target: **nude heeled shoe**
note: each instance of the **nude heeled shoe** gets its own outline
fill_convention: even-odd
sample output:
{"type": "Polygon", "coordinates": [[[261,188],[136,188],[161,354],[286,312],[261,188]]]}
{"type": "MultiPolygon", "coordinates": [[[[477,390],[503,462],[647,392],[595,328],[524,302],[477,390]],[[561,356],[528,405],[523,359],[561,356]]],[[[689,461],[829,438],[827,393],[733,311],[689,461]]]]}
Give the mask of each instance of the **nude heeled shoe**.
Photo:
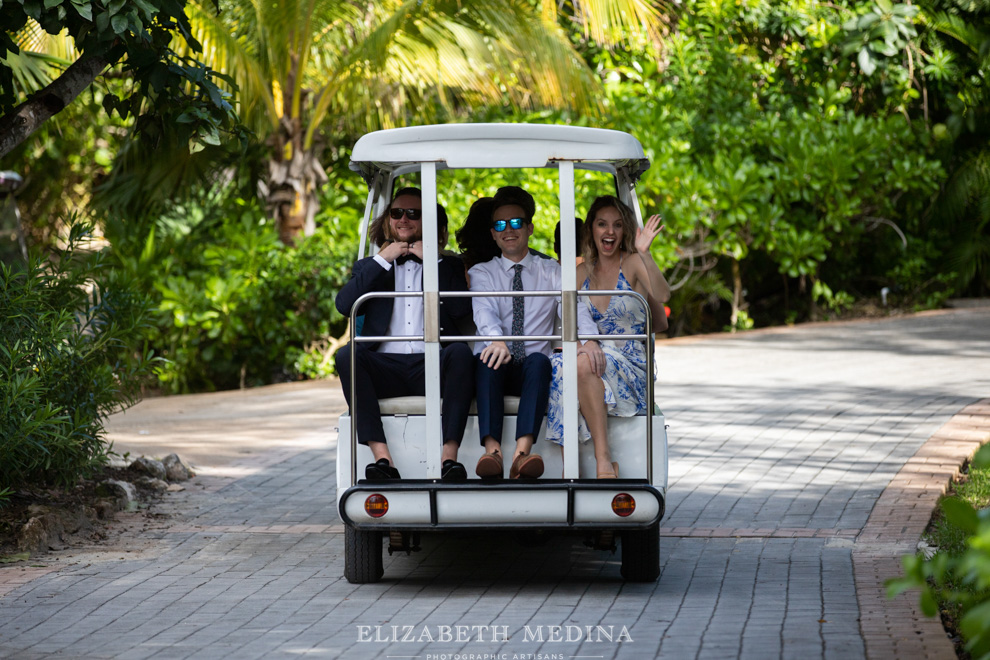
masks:
{"type": "Polygon", "coordinates": [[[604,474],[600,472],[597,473],[597,479],[611,479],[618,478],[619,474],[619,466],[617,462],[612,462],[613,474],[604,474]]]}

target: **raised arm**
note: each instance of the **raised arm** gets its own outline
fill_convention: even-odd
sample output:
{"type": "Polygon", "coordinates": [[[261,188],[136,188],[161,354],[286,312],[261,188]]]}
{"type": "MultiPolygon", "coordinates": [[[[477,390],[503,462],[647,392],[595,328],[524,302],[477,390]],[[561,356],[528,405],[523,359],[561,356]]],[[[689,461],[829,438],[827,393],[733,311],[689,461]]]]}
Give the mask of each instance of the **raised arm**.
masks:
{"type": "Polygon", "coordinates": [[[654,331],[664,331],[667,327],[667,320],[664,305],[670,298],[670,287],[652,256],[650,249],[653,241],[663,228],[660,215],[654,215],[649,218],[644,227],[638,230],[634,244],[644,269],[645,276],[641,281],[641,286],[649,304],[653,321],[654,331]]]}

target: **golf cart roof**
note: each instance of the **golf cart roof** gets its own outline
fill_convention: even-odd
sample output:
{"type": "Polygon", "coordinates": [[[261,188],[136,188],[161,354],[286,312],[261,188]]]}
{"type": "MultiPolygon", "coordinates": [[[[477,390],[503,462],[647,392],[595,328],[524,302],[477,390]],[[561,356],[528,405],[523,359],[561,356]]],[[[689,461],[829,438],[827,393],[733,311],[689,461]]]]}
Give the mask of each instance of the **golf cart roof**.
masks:
{"type": "Polygon", "coordinates": [[[638,140],[623,132],[603,129],[558,125],[530,124],[445,124],[392,129],[373,132],[358,139],[351,157],[350,168],[370,182],[376,172],[404,173],[422,162],[437,162],[440,169],[485,168],[531,168],[554,167],[558,161],[574,161],[580,167],[614,173],[618,169],[624,169],[633,183],[650,165],[638,140]]]}

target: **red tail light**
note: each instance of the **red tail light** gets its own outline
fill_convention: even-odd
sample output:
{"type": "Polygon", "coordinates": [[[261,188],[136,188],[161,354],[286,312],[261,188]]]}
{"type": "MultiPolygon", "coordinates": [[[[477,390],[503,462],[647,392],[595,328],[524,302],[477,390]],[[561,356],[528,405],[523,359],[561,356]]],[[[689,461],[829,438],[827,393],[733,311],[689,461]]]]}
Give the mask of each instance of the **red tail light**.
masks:
{"type": "Polygon", "coordinates": [[[366,498],[364,506],[366,513],[372,517],[379,518],[385,515],[388,510],[388,502],[385,496],[380,494],[372,494],[366,498]]]}
{"type": "Polygon", "coordinates": [[[636,505],[635,500],[630,494],[624,493],[620,493],[613,498],[611,505],[613,512],[620,517],[627,517],[633,513],[636,505]]]}

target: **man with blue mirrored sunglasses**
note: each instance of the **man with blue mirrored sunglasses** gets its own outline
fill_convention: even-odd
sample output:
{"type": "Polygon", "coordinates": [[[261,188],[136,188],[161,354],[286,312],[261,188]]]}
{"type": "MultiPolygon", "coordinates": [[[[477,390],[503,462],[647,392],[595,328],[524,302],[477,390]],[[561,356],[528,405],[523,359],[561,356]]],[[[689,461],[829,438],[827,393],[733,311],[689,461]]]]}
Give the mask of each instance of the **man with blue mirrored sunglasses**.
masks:
{"type": "Polygon", "coordinates": [[[516,230],[521,229],[523,225],[528,221],[524,218],[516,217],[514,218],[494,220],[492,226],[495,232],[502,232],[509,228],[516,230]]]}
{"type": "MultiPolygon", "coordinates": [[[[509,473],[510,478],[538,478],[544,471],[542,457],[531,452],[546,415],[551,374],[550,341],[509,341],[476,341],[475,350],[479,357],[476,374],[479,435],[486,452],[477,463],[476,474],[484,479],[497,479],[505,475],[501,452],[505,394],[520,396],[515,433],[516,443],[509,473]]],[[[529,248],[535,205],[533,197],[519,187],[509,186],[499,189],[494,196],[491,233],[502,254],[489,261],[476,265],[469,270],[471,291],[559,291],[561,286],[561,267],[556,261],[532,254],[529,248]]],[[[523,297],[473,298],[474,318],[478,336],[543,336],[552,335],[560,304],[559,296],[523,297]]],[[[597,329],[586,307],[581,305],[579,309],[579,333],[596,334],[597,329]]]]}

